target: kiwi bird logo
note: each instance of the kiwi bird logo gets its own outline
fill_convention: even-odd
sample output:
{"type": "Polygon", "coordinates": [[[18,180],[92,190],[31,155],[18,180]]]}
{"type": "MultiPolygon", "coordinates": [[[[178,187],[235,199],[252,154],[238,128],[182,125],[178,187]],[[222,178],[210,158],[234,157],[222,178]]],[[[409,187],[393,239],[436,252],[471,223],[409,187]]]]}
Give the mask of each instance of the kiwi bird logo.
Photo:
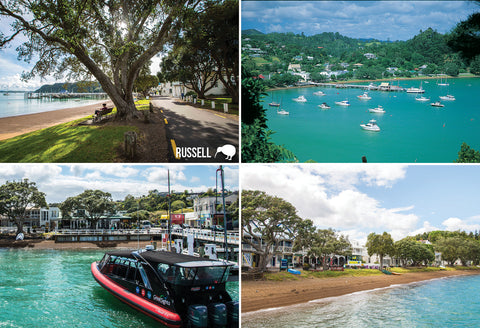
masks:
{"type": "Polygon", "coordinates": [[[224,154],[225,155],[227,160],[232,160],[232,157],[236,154],[236,150],[235,146],[228,144],[225,145],[220,147],[218,147],[214,157],[216,158],[216,157],[219,152],[224,154]]]}

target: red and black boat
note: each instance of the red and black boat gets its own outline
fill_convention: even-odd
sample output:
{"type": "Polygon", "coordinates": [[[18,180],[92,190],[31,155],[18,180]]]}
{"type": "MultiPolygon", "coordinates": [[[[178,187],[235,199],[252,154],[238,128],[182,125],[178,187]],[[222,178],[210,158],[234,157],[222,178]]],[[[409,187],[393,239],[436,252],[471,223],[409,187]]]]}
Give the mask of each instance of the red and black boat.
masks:
{"type": "Polygon", "coordinates": [[[238,327],[238,301],[233,301],[226,289],[226,282],[229,276],[231,263],[164,251],[145,250],[143,251],[117,251],[107,252],[100,262],[93,262],[91,266],[92,275],[99,284],[123,302],[159,321],[169,327],[238,327]]]}

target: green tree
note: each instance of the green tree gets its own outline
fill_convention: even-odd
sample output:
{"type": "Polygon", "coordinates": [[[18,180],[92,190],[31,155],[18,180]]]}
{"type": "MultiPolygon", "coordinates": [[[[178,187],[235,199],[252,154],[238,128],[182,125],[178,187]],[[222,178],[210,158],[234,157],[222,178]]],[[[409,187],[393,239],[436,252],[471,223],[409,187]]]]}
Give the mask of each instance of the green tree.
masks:
{"type": "Polygon", "coordinates": [[[155,75],[143,75],[138,77],[135,81],[134,86],[137,90],[138,91],[142,93],[145,98],[148,94],[148,91],[152,88],[158,86],[159,80],[157,76],[155,75]]]}
{"type": "Polygon", "coordinates": [[[445,71],[445,72],[447,75],[454,76],[458,76],[459,72],[459,68],[457,64],[455,63],[448,63],[444,65],[445,71]]]}
{"type": "Polygon", "coordinates": [[[186,207],[185,203],[181,200],[176,200],[171,203],[171,209],[172,211],[176,211],[180,209],[184,209],[186,207]]]}
{"type": "Polygon", "coordinates": [[[298,229],[302,219],[297,215],[295,207],[288,202],[278,197],[268,195],[262,191],[243,190],[241,196],[241,202],[242,210],[241,215],[242,229],[241,234],[242,242],[250,247],[253,253],[257,254],[259,258],[258,268],[264,271],[272,255],[276,253],[282,240],[290,240],[294,239],[298,233],[298,229]]]}
{"type": "Polygon", "coordinates": [[[471,73],[476,75],[480,75],[480,55],[476,55],[472,61],[471,60],[470,67],[470,71],[471,73]]]}
{"type": "Polygon", "coordinates": [[[441,252],[442,259],[448,262],[449,266],[453,266],[455,261],[459,258],[460,254],[459,252],[460,248],[464,243],[464,239],[458,236],[453,237],[445,237],[441,238],[436,242],[435,247],[437,251],[441,252]]]}
{"type": "Polygon", "coordinates": [[[321,257],[322,259],[323,270],[326,270],[328,266],[327,259],[328,256],[337,255],[348,255],[349,250],[351,249],[351,245],[347,238],[342,235],[338,235],[334,230],[330,228],[331,229],[319,229],[314,233],[310,244],[309,251],[309,255],[313,255],[317,257],[321,257]]]}
{"type": "Polygon", "coordinates": [[[95,229],[97,221],[104,215],[113,214],[115,204],[113,201],[110,193],[99,190],[85,190],[84,192],[76,196],[68,197],[65,201],[61,203],[59,207],[64,218],[72,218],[76,212],[77,213],[90,222],[90,228],[95,229]]]}
{"type": "Polygon", "coordinates": [[[34,181],[30,183],[28,179],[24,179],[23,181],[15,182],[7,182],[0,187],[0,215],[4,215],[17,226],[17,234],[23,232],[23,227],[27,214],[27,209],[34,207],[48,207],[45,198],[45,193],[39,191],[34,181]]]}
{"type": "Polygon", "coordinates": [[[383,234],[370,233],[367,238],[367,242],[366,244],[368,255],[371,256],[374,254],[378,254],[380,261],[380,270],[383,266],[383,260],[384,256],[389,255],[394,255],[395,250],[394,247],[394,243],[391,235],[384,231],[383,234]]]}
{"type": "Polygon", "coordinates": [[[454,162],[459,163],[479,163],[480,161],[480,152],[475,150],[469,146],[469,145],[464,142],[463,142],[460,150],[458,153],[458,159],[454,162]]]}
{"type": "MultiPolygon", "coordinates": [[[[55,73],[56,77],[61,77],[64,72],[70,78],[89,80],[91,76],[95,77],[117,108],[117,117],[124,119],[138,117],[132,94],[134,83],[145,64],[168,45],[176,40],[184,22],[187,13],[203,10],[204,6],[200,5],[200,1],[161,1],[157,0],[141,1],[125,1],[121,0],[103,1],[63,0],[23,1],[2,1],[0,3],[0,15],[9,17],[12,22],[10,35],[0,35],[0,47],[4,46],[18,36],[23,35],[27,37],[27,41],[17,48],[20,59],[31,61],[37,53],[39,58],[31,71],[23,76],[29,79],[37,75],[42,77],[55,73]]],[[[221,35],[217,35],[220,42],[225,41],[221,35]]],[[[238,27],[239,22],[231,22],[238,27]]]]}
{"type": "Polygon", "coordinates": [[[480,54],[480,13],[474,13],[468,17],[468,19],[457,24],[450,34],[447,41],[449,46],[456,51],[460,51],[463,57],[469,59],[469,60],[474,58],[480,54]]]}

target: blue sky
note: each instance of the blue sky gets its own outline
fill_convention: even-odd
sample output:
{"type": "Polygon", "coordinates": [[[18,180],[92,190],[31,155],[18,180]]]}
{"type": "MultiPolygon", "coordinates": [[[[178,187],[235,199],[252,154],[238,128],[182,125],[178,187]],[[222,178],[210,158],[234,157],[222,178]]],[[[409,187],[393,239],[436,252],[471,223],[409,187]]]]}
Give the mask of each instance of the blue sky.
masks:
{"type": "Polygon", "coordinates": [[[343,35],[354,38],[373,38],[381,40],[408,40],[421,31],[431,27],[441,33],[449,32],[459,21],[464,20],[472,13],[480,10],[480,6],[470,1],[241,1],[241,29],[257,29],[264,33],[277,32],[293,32],[299,34],[303,31],[307,35],[312,35],[324,32],[338,32],[343,35]]]}
{"type": "MultiPolygon", "coordinates": [[[[39,190],[46,193],[47,202],[51,203],[64,201],[68,197],[77,195],[88,189],[97,189],[111,193],[114,200],[123,200],[129,194],[136,196],[147,195],[150,190],[168,191],[167,178],[168,170],[170,170],[170,178],[171,190],[181,192],[185,190],[196,192],[205,191],[209,188],[216,189],[216,171],[219,166],[205,165],[131,165],[109,164],[84,164],[66,165],[44,164],[0,164],[0,184],[10,181],[17,181],[27,178],[31,181],[35,182],[39,190]]],[[[238,165],[224,165],[225,179],[225,188],[229,190],[239,190],[238,183],[238,165]]],[[[219,177],[217,185],[221,188],[219,177]]]]}
{"type": "Polygon", "coordinates": [[[263,190],[269,194],[278,196],[292,203],[302,218],[311,218],[319,228],[333,228],[349,236],[352,240],[365,241],[367,236],[371,232],[381,233],[385,231],[389,232],[395,240],[422,232],[436,230],[451,230],[480,231],[480,203],[478,199],[478,187],[480,179],[480,165],[429,165],[367,164],[343,164],[283,165],[243,165],[241,172],[241,189],[263,190]]]}

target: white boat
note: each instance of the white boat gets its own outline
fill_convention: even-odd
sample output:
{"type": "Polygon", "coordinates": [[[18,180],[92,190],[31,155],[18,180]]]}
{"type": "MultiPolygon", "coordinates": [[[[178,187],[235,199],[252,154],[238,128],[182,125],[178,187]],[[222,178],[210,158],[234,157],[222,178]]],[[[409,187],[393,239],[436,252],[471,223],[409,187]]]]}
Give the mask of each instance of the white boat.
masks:
{"type": "Polygon", "coordinates": [[[298,97],[293,99],[294,101],[299,102],[305,102],[308,100],[302,95],[301,95],[298,97]]]}
{"type": "Polygon", "coordinates": [[[320,107],[322,109],[330,109],[331,107],[327,104],[325,102],[317,106],[320,107]]]}
{"type": "Polygon", "coordinates": [[[381,130],[380,129],[378,125],[376,124],[376,120],[373,119],[368,122],[370,123],[364,124],[360,124],[361,128],[365,130],[377,132],[381,130]]]}
{"type": "Polygon", "coordinates": [[[350,104],[348,100],[343,100],[345,101],[340,101],[334,103],[341,106],[350,106],[350,104]]]}
{"type": "Polygon", "coordinates": [[[376,108],[371,108],[370,107],[369,112],[374,113],[385,113],[385,112],[384,108],[380,105],[376,108]]]}
{"type": "Polygon", "coordinates": [[[408,93],[424,93],[425,91],[422,87],[422,81],[421,84],[419,88],[413,87],[408,88],[406,91],[408,93]]]}
{"type": "Polygon", "coordinates": [[[326,94],[325,93],[321,91],[316,91],[318,92],[314,92],[313,94],[319,96],[325,96],[326,94]]]}
{"type": "Polygon", "coordinates": [[[279,109],[281,110],[277,110],[277,114],[282,115],[289,115],[289,112],[284,110],[285,109],[279,109]]]}
{"type": "Polygon", "coordinates": [[[438,102],[431,103],[431,106],[436,107],[444,107],[443,103],[442,105],[440,101],[436,101],[438,102]]]}
{"type": "Polygon", "coordinates": [[[365,100],[369,100],[372,98],[367,94],[369,93],[365,92],[361,95],[357,96],[359,99],[365,100]]]}
{"type": "Polygon", "coordinates": [[[425,101],[429,101],[430,99],[431,98],[427,98],[423,96],[419,97],[416,97],[415,100],[425,102],[425,101]]]}
{"type": "Polygon", "coordinates": [[[447,77],[445,78],[445,82],[443,82],[443,77],[441,77],[441,79],[440,83],[437,83],[437,85],[442,86],[449,86],[449,83],[447,81],[447,77]]]}
{"type": "Polygon", "coordinates": [[[452,101],[456,100],[454,96],[452,95],[445,95],[447,96],[442,96],[438,97],[442,100],[445,100],[452,101]]]}

